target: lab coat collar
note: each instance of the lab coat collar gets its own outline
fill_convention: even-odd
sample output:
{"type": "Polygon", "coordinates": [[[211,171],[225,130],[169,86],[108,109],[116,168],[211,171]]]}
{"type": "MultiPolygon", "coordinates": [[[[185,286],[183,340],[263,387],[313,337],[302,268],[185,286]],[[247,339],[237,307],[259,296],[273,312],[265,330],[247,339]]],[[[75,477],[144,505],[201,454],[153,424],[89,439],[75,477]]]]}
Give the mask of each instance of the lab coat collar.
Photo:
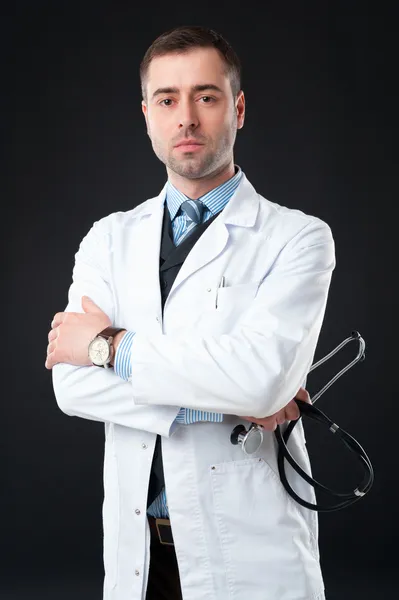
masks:
{"type": "MultiPolygon", "coordinates": [[[[238,226],[248,227],[252,227],[256,220],[259,208],[259,196],[243,171],[240,183],[224,209],[220,213],[218,218],[226,225],[230,224],[238,226]]],[[[162,215],[167,192],[168,182],[166,182],[159,195],[145,202],[135,210],[135,217],[143,217],[157,212],[162,215]]]]}
{"type": "MultiPolygon", "coordinates": [[[[212,223],[205,230],[187,255],[175,279],[165,303],[165,310],[174,293],[186,279],[209,263],[222,253],[227,246],[230,234],[228,225],[250,228],[254,226],[259,211],[260,197],[243,172],[240,184],[224,209],[218,213],[212,223]]],[[[167,188],[167,182],[158,196],[148,200],[134,209],[134,218],[143,221],[140,227],[135,234],[136,242],[141,254],[146,259],[136,264],[135,287],[146,289],[154,304],[153,308],[156,314],[161,314],[161,294],[159,280],[160,245],[161,241],[164,210],[167,188]]],[[[209,285],[218,284],[210,281],[209,285]]]]}

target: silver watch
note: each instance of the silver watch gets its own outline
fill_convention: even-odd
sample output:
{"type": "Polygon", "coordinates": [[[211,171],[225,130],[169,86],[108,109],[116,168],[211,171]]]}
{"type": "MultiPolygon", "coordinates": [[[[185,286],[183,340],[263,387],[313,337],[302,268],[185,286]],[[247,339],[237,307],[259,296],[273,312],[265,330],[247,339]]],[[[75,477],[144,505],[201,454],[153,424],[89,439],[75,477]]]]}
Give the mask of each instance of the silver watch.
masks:
{"type": "Polygon", "coordinates": [[[109,368],[111,367],[110,363],[114,355],[114,348],[112,343],[116,334],[121,331],[124,331],[124,328],[107,327],[93,338],[88,347],[88,354],[89,358],[95,367],[96,366],[105,368],[109,368]]]}

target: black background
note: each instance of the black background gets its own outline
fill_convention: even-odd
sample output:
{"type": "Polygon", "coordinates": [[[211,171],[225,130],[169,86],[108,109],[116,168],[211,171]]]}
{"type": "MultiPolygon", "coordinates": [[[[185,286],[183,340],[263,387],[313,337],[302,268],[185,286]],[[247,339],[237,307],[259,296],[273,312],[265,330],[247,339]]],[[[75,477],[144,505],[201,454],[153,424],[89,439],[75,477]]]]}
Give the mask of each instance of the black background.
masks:
{"type": "MultiPolygon", "coordinates": [[[[247,102],[245,126],[237,135],[235,159],[260,194],[273,201],[321,217],[331,226],[335,238],[337,262],[315,359],[325,355],[356,328],[367,341],[366,360],[344,375],[317,405],[362,444],[375,468],[375,485],[366,497],[343,511],[320,515],[320,547],[328,600],[377,597],[377,593],[392,593],[398,525],[397,463],[394,398],[396,378],[394,291],[396,272],[393,243],[396,235],[393,124],[396,78],[393,50],[396,33],[394,15],[383,2],[371,8],[365,2],[278,2],[216,5],[212,2],[147,4],[31,1],[17,2],[2,18],[5,63],[11,67],[10,119],[3,112],[5,131],[10,131],[11,170],[14,185],[4,218],[3,238],[6,250],[3,318],[6,324],[3,367],[1,458],[1,538],[0,595],[1,599],[100,599],[102,595],[102,469],[104,434],[103,424],[65,416],[55,403],[50,372],[44,368],[48,333],[53,315],[66,307],[75,251],[94,221],[116,210],[128,210],[158,193],[166,180],[166,170],[153,153],[140,107],[139,63],[148,47],[159,34],[179,24],[198,24],[216,29],[233,45],[243,64],[242,84],[247,102]]],[[[353,489],[363,475],[356,462],[319,426],[305,423],[314,474],[320,481],[338,489],[353,489]]],[[[355,355],[355,345],[350,344],[327,365],[309,375],[308,388],[311,394],[355,355]]]]}

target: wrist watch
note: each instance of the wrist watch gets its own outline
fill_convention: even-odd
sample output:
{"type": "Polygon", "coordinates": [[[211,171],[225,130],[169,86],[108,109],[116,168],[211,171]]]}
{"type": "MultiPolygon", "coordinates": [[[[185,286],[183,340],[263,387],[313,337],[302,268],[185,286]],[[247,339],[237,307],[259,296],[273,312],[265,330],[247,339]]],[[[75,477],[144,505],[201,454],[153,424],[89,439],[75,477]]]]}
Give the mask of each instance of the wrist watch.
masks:
{"type": "Polygon", "coordinates": [[[88,355],[94,366],[106,368],[111,368],[110,363],[114,356],[115,350],[112,343],[117,333],[121,331],[127,331],[123,328],[107,327],[95,336],[88,346],[88,355]]]}

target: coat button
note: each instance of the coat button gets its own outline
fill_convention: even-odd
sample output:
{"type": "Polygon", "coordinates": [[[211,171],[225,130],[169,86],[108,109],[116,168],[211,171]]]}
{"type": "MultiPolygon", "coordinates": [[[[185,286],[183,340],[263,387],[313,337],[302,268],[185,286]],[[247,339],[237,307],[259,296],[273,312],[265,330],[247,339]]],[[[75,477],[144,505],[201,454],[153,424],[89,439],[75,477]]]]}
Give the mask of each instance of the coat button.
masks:
{"type": "Polygon", "coordinates": [[[211,289],[213,288],[207,288],[207,292],[211,292],[211,289]]]}
{"type": "Polygon", "coordinates": [[[135,512],[137,515],[140,515],[141,511],[138,509],[136,509],[135,512]]]}
{"type": "Polygon", "coordinates": [[[144,443],[142,443],[142,447],[143,449],[147,449],[148,446],[144,443]]]}
{"type": "Polygon", "coordinates": [[[138,576],[139,576],[140,573],[139,570],[136,569],[135,571],[135,575],[138,576]]]}

